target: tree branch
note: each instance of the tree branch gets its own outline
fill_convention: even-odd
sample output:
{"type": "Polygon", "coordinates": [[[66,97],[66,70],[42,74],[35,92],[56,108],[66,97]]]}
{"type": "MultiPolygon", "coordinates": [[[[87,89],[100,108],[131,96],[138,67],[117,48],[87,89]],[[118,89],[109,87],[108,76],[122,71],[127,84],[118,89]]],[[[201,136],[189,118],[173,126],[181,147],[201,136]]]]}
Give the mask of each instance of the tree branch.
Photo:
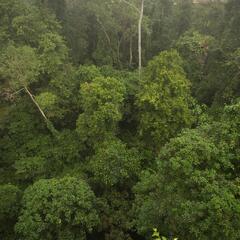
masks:
{"type": "Polygon", "coordinates": [[[110,49],[112,53],[112,59],[114,63],[114,52],[111,41],[109,34],[108,34],[106,29],[104,25],[97,16],[96,20],[97,18],[97,21],[102,29],[106,38],[110,49]]]}
{"type": "Polygon", "coordinates": [[[111,45],[111,40],[103,24],[97,16],[96,20],[97,18],[97,21],[101,27],[104,33],[109,44],[109,47],[112,48],[111,45]]]}
{"type": "Polygon", "coordinates": [[[45,120],[48,122],[48,119],[43,111],[37,102],[34,97],[28,89],[29,88],[25,87],[24,88],[26,92],[30,97],[33,102],[37,107],[39,111],[45,120]]]}
{"type": "Polygon", "coordinates": [[[25,88],[21,88],[21,89],[11,94],[13,96],[24,90],[25,90],[25,88]]]}
{"type": "Polygon", "coordinates": [[[136,6],[125,0],[119,0],[127,4],[137,11],[139,14],[140,12],[140,11],[136,6]]]}

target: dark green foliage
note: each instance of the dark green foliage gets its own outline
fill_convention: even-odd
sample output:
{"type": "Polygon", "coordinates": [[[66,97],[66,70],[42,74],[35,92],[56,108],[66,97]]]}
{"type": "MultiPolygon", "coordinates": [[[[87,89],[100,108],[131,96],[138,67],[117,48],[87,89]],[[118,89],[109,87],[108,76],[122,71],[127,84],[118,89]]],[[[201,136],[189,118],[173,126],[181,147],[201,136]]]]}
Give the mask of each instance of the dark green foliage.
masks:
{"type": "Polygon", "coordinates": [[[9,184],[4,184],[6,185],[0,185],[0,237],[6,239],[13,239],[13,229],[15,222],[16,224],[16,219],[18,215],[20,207],[21,192],[17,186],[9,184]]]}
{"type": "Polygon", "coordinates": [[[139,231],[144,231],[149,230],[152,225],[158,226],[165,235],[173,234],[185,239],[217,239],[221,238],[228,239],[236,239],[239,234],[239,213],[240,207],[238,199],[238,180],[233,175],[229,174],[233,168],[230,156],[227,152],[222,152],[218,145],[214,144],[211,138],[207,138],[206,134],[199,129],[185,132],[179,137],[174,139],[164,147],[157,161],[157,166],[154,173],[146,172],[143,176],[141,181],[137,186],[135,190],[137,194],[136,203],[136,208],[137,216],[136,221],[139,231]]]}
{"type": "Polygon", "coordinates": [[[240,2],[236,0],[229,0],[226,5],[226,13],[225,22],[226,20],[225,35],[223,41],[224,47],[226,47],[226,50],[233,50],[240,47],[240,18],[239,14],[240,8],[240,2]]]}
{"type": "Polygon", "coordinates": [[[0,215],[1,223],[6,218],[10,219],[14,219],[16,216],[18,212],[18,211],[20,196],[21,191],[17,188],[19,187],[9,184],[5,184],[7,185],[1,185],[0,188],[1,204],[0,215]]]}
{"type": "Polygon", "coordinates": [[[45,159],[41,157],[24,157],[16,161],[14,166],[16,170],[16,172],[17,178],[25,180],[29,180],[36,179],[40,176],[43,177],[47,167],[46,164],[47,164],[45,159]]]}
{"type": "Polygon", "coordinates": [[[141,74],[137,71],[138,61],[138,27],[140,0],[0,0],[0,239],[7,240],[128,240],[151,239],[153,230],[156,238],[164,239],[237,240],[240,235],[240,208],[239,199],[240,153],[239,149],[240,137],[240,95],[239,0],[219,1],[210,1],[204,4],[194,3],[190,0],[145,0],[142,27],[142,65],[141,74]]]}
{"type": "Polygon", "coordinates": [[[55,238],[60,239],[67,239],[71,240],[78,239],[84,239],[87,232],[91,231],[97,225],[99,220],[95,206],[95,198],[94,194],[86,183],[82,180],[71,177],[67,177],[60,179],[40,180],[33,185],[26,189],[23,198],[23,209],[15,228],[17,233],[25,239],[28,240],[51,239],[55,238]]]}
{"type": "Polygon", "coordinates": [[[128,190],[123,190],[121,191],[113,188],[112,189],[103,193],[99,199],[99,207],[101,224],[100,225],[100,232],[102,232],[104,236],[104,239],[116,239],[120,240],[124,239],[131,240],[135,238],[131,235],[134,235],[134,229],[132,232],[132,225],[131,221],[132,217],[131,205],[132,207],[132,197],[128,190]]]}
{"type": "Polygon", "coordinates": [[[106,187],[111,187],[115,185],[122,185],[127,183],[129,184],[138,174],[140,170],[140,157],[136,150],[132,149],[127,149],[126,145],[119,140],[110,138],[96,146],[96,151],[95,155],[91,158],[90,163],[90,168],[94,176],[94,178],[97,184],[101,183],[102,184],[108,186],[106,187]]]}
{"type": "Polygon", "coordinates": [[[197,95],[202,82],[204,81],[203,76],[205,73],[204,71],[206,66],[209,54],[209,48],[211,48],[212,43],[214,39],[210,36],[208,36],[202,35],[197,32],[188,32],[181,36],[176,45],[177,48],[179,52],[183,58],[186,62],[185,62],[184,66],[188,75],[188,78],[191,79],[192,83],[192,91],[194,95],[198,97],[197,95]]]}
{"type": "Polygon", "coordinates": [[[223,65],[223,71],[225,72],[224,77],[226,78],[218,87],[218,91],[216,92],[215,99],[215,104],[222,104],[226,103],[228,104],[230,103],[240,96],[239,88],[240,84],[239,78],[240,70],[239,71],[240,63],[240,48],[237,49],[226,58],[226,59],[223,65]]]}

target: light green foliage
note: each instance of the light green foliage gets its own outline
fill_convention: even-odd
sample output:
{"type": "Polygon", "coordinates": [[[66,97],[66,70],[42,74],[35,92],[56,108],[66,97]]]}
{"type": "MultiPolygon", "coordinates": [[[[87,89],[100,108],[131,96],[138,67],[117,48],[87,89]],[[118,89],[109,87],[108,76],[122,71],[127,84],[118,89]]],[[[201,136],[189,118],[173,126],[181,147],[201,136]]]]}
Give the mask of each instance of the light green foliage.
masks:
{"type": "Polygon", "coordinates": [[[38,58],[34,49],[27,46],[19,47],[15,47],[11,45],[9,46],[8,46],[3,55],[1,59],[0,66],[0,72],[2,76],[9,80],[10,85],[15,89],[17,89],[17,90],[22,87],[26,87],[32,83],[37,81],[38,79],[40,63],[38,58]]]}
{"type": "Polygon", "coordinates": [[[80,92],[81,98],[81,106],[83,110],[83,113],[79,115],[77,122],[77,131],[79,135],[81,141],[86,142],[95,143],[103,139],[108,135],[114,134],[117,128],[117,124],[122,118],[121,108],[123,101],[125,92],[125,88],[124,84],[120,81],[114,78],[96,77],[98,78],[93,79],[91,83],[84,82],[81,86],[80,92]]]}
{"type": "Polygon", "coordinates": [[[132,180],[134,180],[139,173],[141,168],[140,167],[140,157],[135,149],[128,149],[126,145],[119,140],[112,138],[103,142],[97,145],[96,148],[95,155],[91,158],[90,163],[90,168],[94,175],[94,178],[97,183],[100,183],[107,187],[111,187],[115,185],[123,185],[127,183],[128,186],[132,180]]]}
{"type": "Polygon", "coordinates": [[[65,43],[63,39],[59,34],[55,33],[47,33],[42,36],[41,37],[39,44],[39,48],[40,56],[42,67],[45,72],[49,74],[53,74],[57,72],[59,69],[65,62],[67,58],[67,49],[65,43]]]}
{"type": "Polygon", "coordinates": [[[47,114],[48,118],[55,118],[53,117],[61,118],[63,114],[63,110],[59,107],[59,101],[58,97],[54,94],[50,92],[44,92],[36,96],[36,100],[40,106],[43,111],[47,114]]]}
{"type": "Polygon", "coordinates": [[[173,51],[165,51],[151,61],[149,63],[145,70],[140,86],[139,92],[137,96],[137,103],[140,113],[139,112],[140,122],[139,131],[140,135],[147,144],[159,148],[170,138],[174,136],[184,127],[190,126],[192,119],[190,107],[191,99],[189,89],[190,84],[189,83],[184,72],[181,59],[176,51],[172,50],[173,51]]]}
{"type": "MultiPolygon", "coordinates": [[[[167,240],[167,238],[162,236],[161,237],[157,229],[155,228],[153,228],[153,234],[152,235],[153,239],[158,240],[167,240]]],[[[175,240],[177,240],[177,238],[172,239],[175,240]]]]}
{"type": "Polygon", "coordinates": [[[39,104],[44,110],[51,109],[51,108],[55,103],[56,105],[57,99],[57,98],[53,93],[49,92],[43,92],[45,93],[41,93],[38,97],[37,95],[36,99],[39,104]]]}
{"type": "Polygon", "coordinates": [[[213,142],[211,138],[206,136],[206,130],[202,129],[185,131],[181,136],[171,140],[162,150],[157,161],[157,167],[155,173],[150,173],[146,172],[143,176],[141,183],[138,183],[136,189],[137,196],[136,200],[137,218],[137,223],[139,231],[146,231],[152,225],[157,224],[165,235],[173,234],[185,239],[217,239],[221,238],[228,239],[236,239],[239,234],[240,206],[237,196],[239,191],[238,180],[233,178],[235,176],[230,174],[233,167],[230,156],[213,142]]]}
{"type": "Polygon", "coordinates": [[[76,72],[76,77],[80,82],[81,83],[91,83],[92,80],[98,77],[101,77],[102,75],[98,67],[94,65],[80,65],[76,72]]]}
{"type": "MultiPolygon", "coordinates": [[[[160,240],[161,240],[160,235],[157,229],[155,227],[153,230],[153,234],[152,235],[153,239],[160,240]]],[[[164,236],[165,239],[163,240],[167,240],[166,239],[164,236]]]]}
{"type": "Polygon", "coordinates": [[[94,227],[98,224],[98,216],[95,207],[95,198],[94,194],[86,183],[82,180],[71,177],[65,177],[61,179],[41,180],[33,184],[33,185],[26,189],[23,198],[23,208],[15,229],[20,236],[27,240],[39,240],[41,239],[50,240],[54,238],[72,240],[85,239],[85,233],[92,231],[94,227]]]}

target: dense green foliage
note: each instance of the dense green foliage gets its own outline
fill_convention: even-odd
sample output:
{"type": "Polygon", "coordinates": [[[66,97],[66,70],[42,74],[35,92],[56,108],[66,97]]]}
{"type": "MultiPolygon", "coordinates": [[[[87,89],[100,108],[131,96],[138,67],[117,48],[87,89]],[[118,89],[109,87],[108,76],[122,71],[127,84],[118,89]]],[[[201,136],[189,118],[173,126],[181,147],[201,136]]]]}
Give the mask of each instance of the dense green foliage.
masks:
{"type": "Polygon", "coordinates": [[[36,239],[51,239],[55,238],[60,239],[85,239],[86,231],[92,231],[92,228],[98,224],[98,216],[95,207],[96,202],[94,194],[85,182],[76,178],[68,177],[60,179],[40,180],[34,183],[33,185],[26,189],[23,198],[23,208],[19,218],[19,220],[15,227],[16,232],[25,239],[33,240],[36,239]]]}
{"type": "Polygon", "coordinates": [[[142,239],[215,240],[238,240],[240,236],[240,38],[240,0],[212,1],[202,4],[187,0],[145,0],[142,27],[142,69],[138,73],[138,25],[141,0],[30,0],[0,0],[0,240],[138,240],[142,239]]]}
{"type": "Polygon", "coordinates": [[[191,125],[191,112],[190,108],[191,100],[189,88],[190,83],[186,78],[184,71],[181,65],[182,62],[180,57],[176,51],[164,51],[157,57],[150,61],[145,70],[145,74],[140,84],[140,89],[137,98],[137,105],[140,111],[139,116],[140,121],[139,130],[140,134],[147,143],[151,146],[157,146],[166,143],[169,139],[177,134],[180,129],[191,125]]]}

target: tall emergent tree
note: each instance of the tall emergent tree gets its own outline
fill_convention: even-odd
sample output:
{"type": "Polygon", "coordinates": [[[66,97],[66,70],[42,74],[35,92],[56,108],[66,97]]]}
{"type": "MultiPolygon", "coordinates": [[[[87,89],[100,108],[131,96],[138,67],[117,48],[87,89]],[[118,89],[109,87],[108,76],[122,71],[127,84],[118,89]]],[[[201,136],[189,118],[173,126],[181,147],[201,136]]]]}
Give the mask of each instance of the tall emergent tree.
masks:
{"type": "Polygon", "coordinates": [[[190,108],[192,100],[190,94],[190,84],[182,67],[182,60],[176,50],[171,50],[169,51],[165,51],[151,61],[149,63],[144,72],[140,85],[140,89],[137,95],[137,104],[139,111],[139,135],[147,145],[153,147],[156,151],[165,144],[167,140],[176,135],[183,127],[187,127],[191,125],[192,117],[191,109],[190,108]]]}

